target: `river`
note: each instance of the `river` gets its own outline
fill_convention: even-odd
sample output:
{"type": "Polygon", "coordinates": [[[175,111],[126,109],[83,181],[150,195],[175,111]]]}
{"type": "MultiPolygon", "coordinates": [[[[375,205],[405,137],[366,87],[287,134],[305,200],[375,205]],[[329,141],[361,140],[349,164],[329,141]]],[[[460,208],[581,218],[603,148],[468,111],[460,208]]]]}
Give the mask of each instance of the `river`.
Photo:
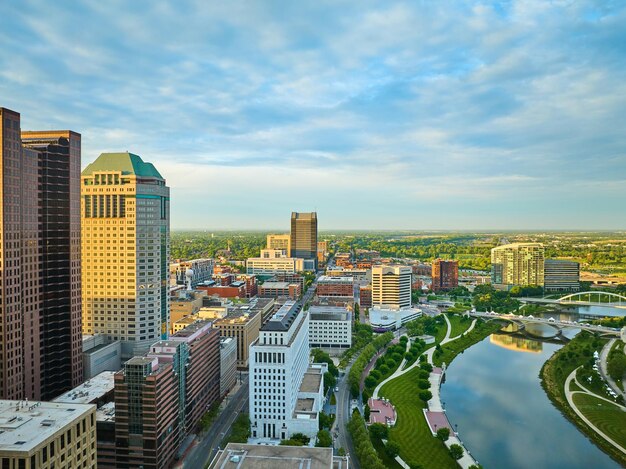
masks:
{"type": "Polygon", "coordinates": [[[456,358],[450,366],[440,394],[453,427],[457,423],[460,437],[475,458],[487,469],[500,468],[564,469],[615,468],[620,466],[594,445],[551,404],[540,384],[539,373],[544,362],[561,346],[527,339],[515,339],[511,336],[501,335],[492,335],[467,350],[456,358]]]}

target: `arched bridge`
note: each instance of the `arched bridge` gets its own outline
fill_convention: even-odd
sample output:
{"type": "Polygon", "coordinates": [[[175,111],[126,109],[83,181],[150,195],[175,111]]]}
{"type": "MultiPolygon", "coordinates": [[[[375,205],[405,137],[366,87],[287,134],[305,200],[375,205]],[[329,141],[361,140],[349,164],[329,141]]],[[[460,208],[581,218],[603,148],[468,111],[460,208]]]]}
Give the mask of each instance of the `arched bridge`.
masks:
{"type": "Polygon", "coordinates": [[[557,299],[549,298],[544,298],[522,297],[518,299],[525,303],[555,304],[562,305],[617,307],[626,308],[626,296],[614,293],[601,291],[588,291],[569,294],[557,299]]]}
{"type": "Polygon", "coordinates": [[[470,312],[469,315],[475,317],[479,317],[487,319],[499,319],[508,321],[519,324],[529,323],[542,324],[546,324],[551,326],[558,330],[565,328],[575,328],[589,331],[597,334],[611,336],[620,336],[620,331],[609,327],[579,323],[572,321],[562,321],[551,318],[535,318],[531,316],[524,316],[512,314],[500,314],[488,312],[470,312]]]}

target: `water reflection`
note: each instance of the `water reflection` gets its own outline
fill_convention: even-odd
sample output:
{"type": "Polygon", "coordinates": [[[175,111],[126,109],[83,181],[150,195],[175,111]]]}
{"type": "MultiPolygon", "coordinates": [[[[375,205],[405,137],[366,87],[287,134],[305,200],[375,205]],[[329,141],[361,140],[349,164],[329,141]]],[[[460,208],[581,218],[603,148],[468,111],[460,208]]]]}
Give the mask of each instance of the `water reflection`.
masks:
{"type": "Polygon", "coordinates": [[[479,462],[487,468],[527,468],[540,469],[613,468],[619,466],[595,446],[554,408],[541,387],[538,376],[543,363],[561,346],[527,339],[519,339],[505,335],[497,335],[486,339],[458,356],[450,366],[442,392],[442,400],[446,402],[447,413],[452,423],[458,425],[459,435],[479,462]],[[518,353],[530,350],[534,353],[518,353]],[[511,340],[509,347],[506,340],[511,340]]]}

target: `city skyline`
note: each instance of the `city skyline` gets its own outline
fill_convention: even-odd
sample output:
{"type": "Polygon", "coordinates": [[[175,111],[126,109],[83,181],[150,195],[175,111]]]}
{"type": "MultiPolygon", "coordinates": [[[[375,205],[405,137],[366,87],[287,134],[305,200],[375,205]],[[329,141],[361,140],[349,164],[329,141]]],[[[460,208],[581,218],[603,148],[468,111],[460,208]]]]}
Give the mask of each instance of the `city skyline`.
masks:
{"type": "Polygon", "coordinates": [[[22,4],[2,3],[0,17],[8,19],[0,35],[0,90],[6,107],[23,113],[23,128],[72,128],[83,135],[83,168],[103,152],[131,151],[154,162],[172,188],[172,229],[267,229],[283,225],[284,214],[295,210],[321,212],[323,229],[506,229],[607,230],[624,228],[615,214],[626,202],[625,116],[626,94],[623,41],[626,7],[617,4],[522,2],[430,4],[335,4],[303,3],[288,6],[265,2],[252,5],[185,3],[175,8],[167,2],[151,2],[150,7],[118,3],[119,8],[61,2],[52,9],[39,0],[22,4]],[[229,204],[219,203],[228,191],[229,204]]]}

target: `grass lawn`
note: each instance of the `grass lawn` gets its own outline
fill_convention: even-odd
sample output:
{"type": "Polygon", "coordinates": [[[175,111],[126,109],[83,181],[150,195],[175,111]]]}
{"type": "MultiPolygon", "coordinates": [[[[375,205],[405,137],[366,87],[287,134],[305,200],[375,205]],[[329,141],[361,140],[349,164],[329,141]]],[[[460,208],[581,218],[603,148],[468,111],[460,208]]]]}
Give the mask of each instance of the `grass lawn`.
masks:
{"type": "Polygon", "coordinates": [[[383,462],[386,468],[402,469],[402,467],[396,460],[388,455],[385,450],[384,443],[378,438],[370,438],[373,445],[378,455],[383,462]]]}
{"type": "Polygon", "coordinates": [[[596,426],[603,432],[623,447],[626,448],[626,412],[622,412],[617,406],[589,395],[575,394],[573,397],[574,402],[580,411],[596,426]]]}
{"type": "Polygon", "coordinates": [[[496,332],[502,328],[500,324],[493,322],[485,322],[481,320],[478,320],[473,330],[464,336],[457,339],[442,346],[442,353],[435,352],[433,356],[433,362],[436,366],[440,366],[445,362],[448,366],[456,356],[472,345],[482,340],[489,335],[496,332]]]}
{"type": "Polygon", "coordinates": [[[452,338],[457,336],[461,334],[467,330],[471,324],[472,320],[468,318],[464,318],[461,316],[454,314],[449,314],[447,316],[451,324],[452,328],[450,336],[452,338]]]}
{"type": "Polygon", "coordinates": [[[458,468],[457,464],[449,455],[447,450],[441,442],[432,436],[424,417],[422,410],[426,405],[417,397],[419,390],[417,385],[419,369],[416,368],[384,385],[381,390],[381,395],[390,399],[398,414],[396,425],[389,430],[390,440],[397,442],[401,446],[400,455],[405,462],[433,469],[446,468],[458,468]]]}

